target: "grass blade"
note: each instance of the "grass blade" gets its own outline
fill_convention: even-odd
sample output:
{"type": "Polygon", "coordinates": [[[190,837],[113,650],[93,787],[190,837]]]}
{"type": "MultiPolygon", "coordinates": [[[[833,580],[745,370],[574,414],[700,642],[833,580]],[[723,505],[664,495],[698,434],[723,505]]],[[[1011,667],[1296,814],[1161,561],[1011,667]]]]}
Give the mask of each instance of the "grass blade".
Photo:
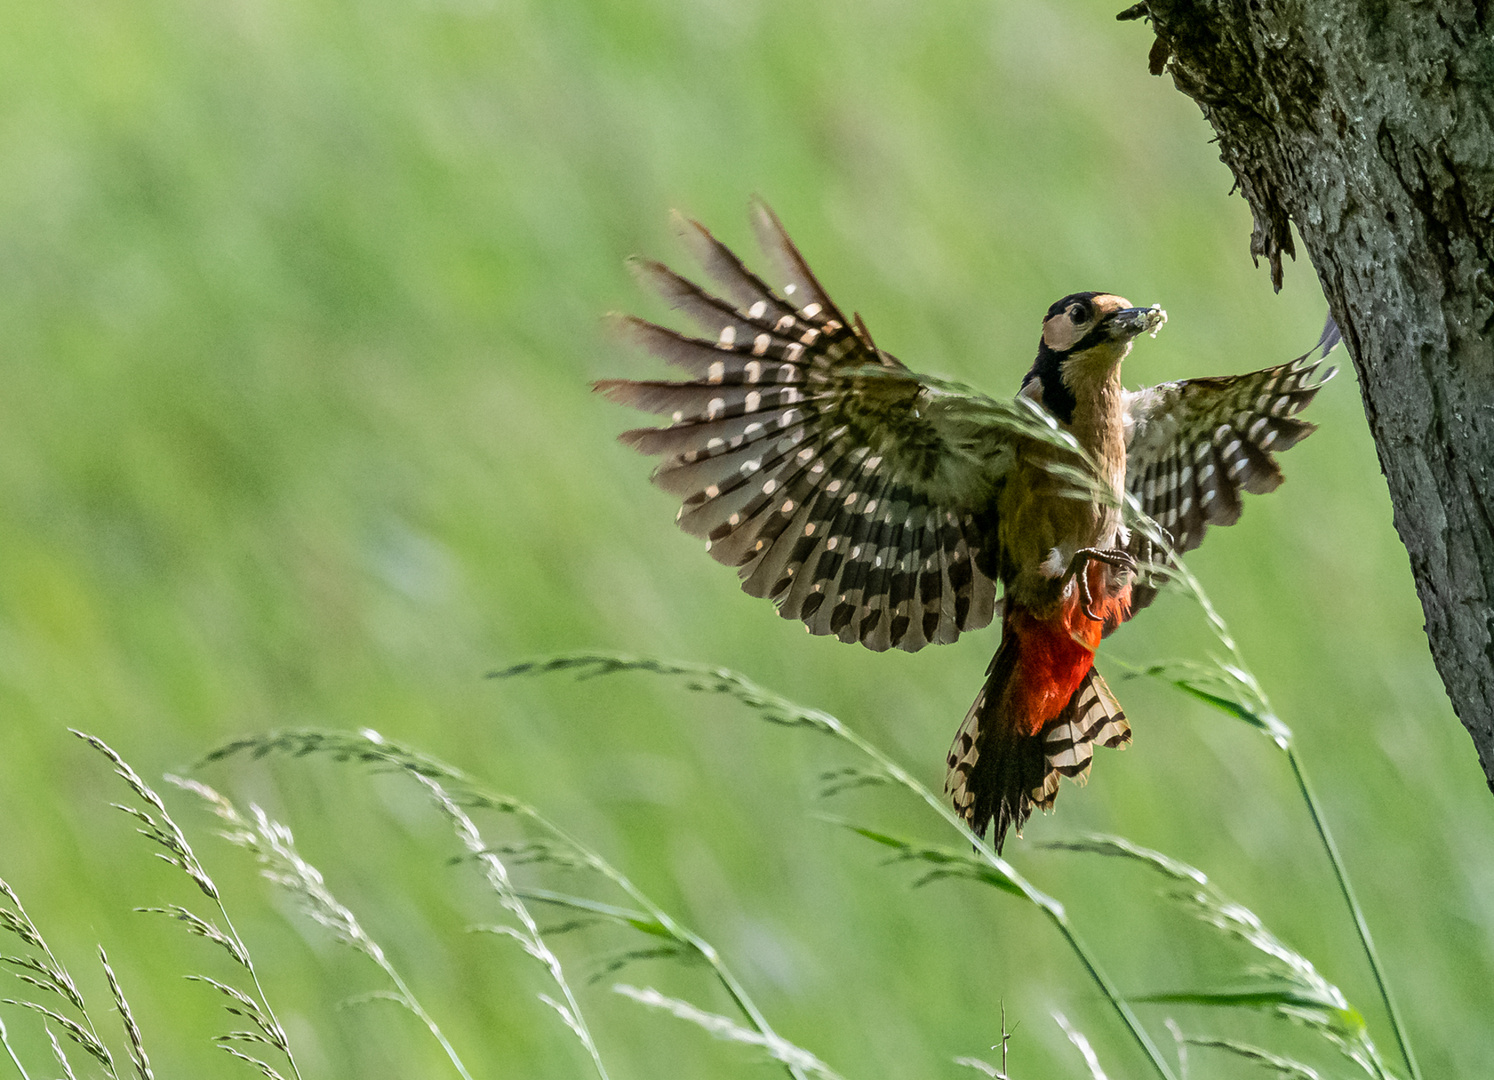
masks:
{"type": "Polygon", "coordinates": [[[801,706],[756,684],[746,677],[730,669],[618,654],[581,652],[553,656],[517,664],[492,674],[499,678],[567,671],[583,678],[637,671],[681,679],[687,688],[696,692],[720,694],[736,699],[762,719],[778,725],[816,730],[846,744],[871,761],[876,771],[923,802],[970,846],[978,859],[1003,883],[999,887],[1023,898],[1043,912],[1109,1002],[1159,1076],[1174,1080],[1172,1070],[1130,1007],[1071,924],[1061,903],[1037,889],[994,851],[979,840],[946,802],[921,784],[890,757],[829,713],[801,706]]]}

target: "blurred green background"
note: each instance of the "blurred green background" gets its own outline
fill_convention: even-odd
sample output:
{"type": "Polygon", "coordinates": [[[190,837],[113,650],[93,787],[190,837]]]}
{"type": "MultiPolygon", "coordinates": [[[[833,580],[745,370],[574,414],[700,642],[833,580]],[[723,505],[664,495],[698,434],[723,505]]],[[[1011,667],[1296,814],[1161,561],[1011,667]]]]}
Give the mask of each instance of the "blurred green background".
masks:
{"type": "MultiPolygon", "coordinates": [[[[193,898],[106,804],[125,795],[67,725],[101,734],[152,780],[236,734],[289,723],[374,728],[448,759],[546,810],[722,949],[779,1029],[852,1078],[966,1076],[952,1056],[989,1053],[1006,1007],[1015,1077],[1078,1076],[1084,1066],[1049,1016],[1060,1008],[1092,1039],[1112,1076],[1142,1075],[1143,1060],[1047,924],[1011,898],[952,884],[917,890],[865,842],[819,819],[824,811],[947,842],[917,811],[876,793],[817,805],[815,774],[846,760],[835,747],[649,680],[489,682],[491,667],[554,650],[601,647],[726,665],[852,724],[938,788],[946,745],[981,680],[995,632],[915,655],[870,655],[780,620],[671,525],[675,505],[613,436],[636,419],[588,392],[590,379],[661,370],[607,342],[598,315],[612,308],[668,318],[624,271],[632,252],[681,262],[667,211],[679,207],[753,258],[744,210],[754,192],[776,207],[831,293],[911,365],[1005,394],[1031,363],[1041,312],[1064,292],[1101,288],[1169,308],[1171,324],[1127,361],[1127,383],[1244,371],[1299,354],[1315,340],[1325,309],[1310,266],[1291,266],[1279,297],[1247,258],[1248,217],[1195,106],[1146,70],[1147,28],[1112,21],[1119,0],[951,4],[520,0],[143,0],[6,6],[0,55],[0,867],[91,995],[108,1000],[91,951],[102,940],[130,995],[160,1075],[245,1075],[207,1042],[225,1023],[214,995],[179,976],[222,969],[210,947],[130,908],[193,898]]],[[[1494,806],[1429,658],[1415,593],[1350,371],[1312,406],[1321,431],[1282,460],[1290,481],[1190,559],[1300,743],[1360,889],[1428,1076],[1478,1076],[1494,1057],[1494,806]]],[[[1346,989],[1395,1058],[1369,974],[1283,760],[1255,733],[1105,661],[1137,734],[1007,850],[1020,868],[1065,903],[1128,994],[1209,985],[1238,977],[1227,956],[1161,904],[1138,871],[1037,849],[1033,840],[1109,830],[1198,864],[1346,989]]],[[[204,778],[285,818],[480,1076],[583,1077],[590,1066],[536,993],[549,987],[513,943],[463,932],[499,915],[418,793],[323,762],[207,769],[204,778]]],[[[450,1075],[415,1022],[384,1005],[336,1006],[379,981],[272,893],[181,796],[173,800],[256,954],[309,1075],[358,1078],[450,1075]]],[[[768,1076],[747,1054],[613,995],[605,978],[581,997],[615,1078],[768,1076]]],[[[1105,647],[1129,662],[1202,655],[1208,639],[1192,606],[1170,595],[1105,647]]],[[[1137,1007],[1163,1042],[1162,1018],[1311,1052],[1296,1034],[1152,1004],[1137,1007]]],[[[699,975],[655,963],[622,976],[728,1008],[699,975]]],[[[596,935],[555,942],[578,984],[617,941],[596,935]]],[[[1249,1075],[1247,1065],[1195,1056],[1194,1076],[1249,1075]]],[[[9,1016],[19,1043],[38,1050],[35,1024],[9,1016]]]]}

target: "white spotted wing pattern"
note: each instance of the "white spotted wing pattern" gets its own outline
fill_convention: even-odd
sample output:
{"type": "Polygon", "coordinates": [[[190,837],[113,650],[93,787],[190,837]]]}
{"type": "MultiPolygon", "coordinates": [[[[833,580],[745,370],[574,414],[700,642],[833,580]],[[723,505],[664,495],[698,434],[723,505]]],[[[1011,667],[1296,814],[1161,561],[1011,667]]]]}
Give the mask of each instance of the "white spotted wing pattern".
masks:
{"type": "Polygon", "coordinates": [[[737,569],[748,594],[772,598],[784,617],[803,620],[810,631],[881,651],[895,646],[910,652],[989,624],[995,611],[996,584],[977,564],[994,529],[988,517],[1022,438],[1011,425],[1022,410],[975,395],[946,391],[876,347],[859,318],[849,321],[827,297],[770,209],[755,202],[752,215],[761,241],[786,284],[779,295],[698,224],[683,221],[685,236],[728,299],[716,298],[657,262],[635,262],[639,275],[712,335],[697,339],[631,316],[616,319],[621,335],[695,376],[689,382],[605,380],[597,388],[614,400],[671,417],[670,426],[626,432],[622,441],[664,459],[653,477],[659,486],[682,498],[679,526],[707,540],[713,558],[737,569]]]}
{"type": "MultiPolygon", "coordinates": [[[[1338,341],[1337,327],[1330,321],[1317,348],[1293,361],[1240,376],[1203,378],[1166,383],[1129,393],[1126,400],[1127,489],[1145,514],[1166,530],[1173,548],[1179,555],[1199,546],[1209,525],[1233,525],[1241,514],[1241,491],[1262,494],[1275,490],[1284,480],[1274,454],[1290,448],[1317,429],[1315,424],[1295,418],[1335,373],[1333,367],[1314,379],[1322,360],[1338,341]]],[[[1151,603],[1161,582],[1159,576],[1132,589],[1132,614],[1151,603]]]]}

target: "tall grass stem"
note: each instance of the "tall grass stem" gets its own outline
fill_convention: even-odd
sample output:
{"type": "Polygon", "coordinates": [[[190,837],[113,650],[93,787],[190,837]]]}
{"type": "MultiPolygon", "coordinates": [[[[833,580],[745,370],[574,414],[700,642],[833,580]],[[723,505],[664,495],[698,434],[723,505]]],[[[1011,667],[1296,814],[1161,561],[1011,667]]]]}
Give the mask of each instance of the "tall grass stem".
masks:
{"type": "MultiPolygon", "coordinates": [[[[721,959],[715,947],[711,943],[680,924],[636,887],[633,882],[560,827],[527,806],[525,816],[589,859],[595,867],[639,905],[673,937],[703,959],[736,1005],[752,1024],[759,1034],[770,1040],[780,1039],[745,988],[721,959]]],[[[784,1063],[793,1080],[808,1080],[803,1071],[791,1062],[784,1063]]]]}
{"type": "Polygon", "coordinates": [[[1175,1080],[1173,1073],[1150,1036],[1089,948],[1077,934],[1060,902],[1035,888],[1009,864],[978,838],[944,800],[936,796],[878,748],[828,714],[821,714],[834,733],[877,763],[896,782],[920,798],[942,818],[969,840],[984,861],[1010,880],[1039,908],[1058,931],[1103,993],[1159,1075],[1166,1080],[1175,1080]]]}
{"type": "MultiPolygon", "coordinates": [[[[1170,561],[1164,572],[1180,581],[1202,610],[1216,638],[1230,654],[1233,664],[1215,663],[1227,680],[1244,693],[1245,701],[1235,703],[1239,710],[1224,708],[1261,730],[1286,756],[1350,913],[1401,1053],[1413,1080],[1424,1080],[1367,923],[1352,886],[1342,857],[1297,753],[1294,733],[1274,712],[1261,684],[1246,664],[1240,648],[1201,585],[1154,523],[1140,525],[1154,532],[1152,541],[1167,553],[1170,561]]],[[[1173,678],[1173,683],[1199,696],[1199,688],[1173,678]]],[[[1128,510],[1134,515],[1140,512],[1133,499],[1128,501],[1128,510]]],[[[1152,668],[1150,674],[1159,674],[1162,669],[1152,668]]]]}
{"type": "Polygon", "coordinates": [[[159,856],[183,871],[216,908],[232,942],[231,953],[249,973],[268,1023],[265,1033],[285,1058],[296,1080],[303,1080],[286,1034],[263,987],[251,953],[233,924],[219,890],[196,855],[184,833],[168,812],[163,800],[115,750],[101,739],[81,730],[69,728],[70,732],[102,754],[114,767],[114,771],[149,809],[143,810],[118,804],[113,805],[144,825],[136,831],[164,849],[167,854],[159,856]]]}
{"type": "Polygon", "coordinates": [[[723,668],[600,653],[580,653],[560,655],[519,664],[493,674],[498,677],[540,674],[563,670],[580,671],[581,677],[637,670],[687,678],[687,686],[693,690],[726,694],[751,707],[767,720],[786,726],[809,727],[845,742],[876,764],[883,775],[921,800],[975,849],[980,859],[1017,892],[1041,910],[1073,951],[1163,1080],[1175,1080],[1173,1073],[1146,1030],[1073,927],[1061,903],[1037,889],[987,845],[983,844],[945,801],[930,791],[885,753],[830,714],[799,705],[756,684],[739,673],[723,668]]]}
{"type": "Polygon", "coordinates": [[[430,776],[414,773],[414,777],[430,794],[438,806],[452,822],[461,842],[482,866],[485,877],[503,905],[522,925],[515,935],[528,953],[544,965],[564,999],[563,1005],[545,994],[539,999],[555,1010],[587,1051],[600,1080],[609,1080],[606,1068],[559,960],[545,942],[536,922],[513,885],[504,863],[483,841],[476,825],[441,784],[430,776]]]}
{"type": "Polygon", "coordinates": [[[1337,846],[1324,818],[1294,745],[1289,744],[1285,749],[1298,787],[1304,799],[1331,863],[1343,896],[1350,910],[1367,958],[1372,969],[1381,998],[1387,1010],[1398,1045],[1413,1080],[1422,1080],[1421,1072],[1404,1029],[1404,1023],[1383,971],[1371,933],[1359,904],[1337,846]]]}
{"type": "Polygon", "coordinates": [[[8,1032],[2,1020],[0,1020],[0,1045],[3,1045],[7,1054],[23,1080],[30,1080],[27,1072],[8,1038],[8,1032]]]}

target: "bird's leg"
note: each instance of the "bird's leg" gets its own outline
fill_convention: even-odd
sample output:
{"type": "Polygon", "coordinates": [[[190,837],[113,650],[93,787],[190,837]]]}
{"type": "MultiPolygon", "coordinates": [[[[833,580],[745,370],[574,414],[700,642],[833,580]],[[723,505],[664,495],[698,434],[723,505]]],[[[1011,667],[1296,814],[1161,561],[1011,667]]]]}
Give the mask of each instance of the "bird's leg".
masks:
{"type": "Polygon", "coordinates": [[[1128,551],[1118,548],[1107,549],[1083,548],[1076,551],[1065,577],[1076,577],[1079,587],[1083,613],[1092,621],[1103,622],[1105,618],[1092,612],[1093,598],[1089,585],[1087,572],[1090,561],[1099,561],[1134,574],[1137,568],[1136,560],[1128,551]]]}

